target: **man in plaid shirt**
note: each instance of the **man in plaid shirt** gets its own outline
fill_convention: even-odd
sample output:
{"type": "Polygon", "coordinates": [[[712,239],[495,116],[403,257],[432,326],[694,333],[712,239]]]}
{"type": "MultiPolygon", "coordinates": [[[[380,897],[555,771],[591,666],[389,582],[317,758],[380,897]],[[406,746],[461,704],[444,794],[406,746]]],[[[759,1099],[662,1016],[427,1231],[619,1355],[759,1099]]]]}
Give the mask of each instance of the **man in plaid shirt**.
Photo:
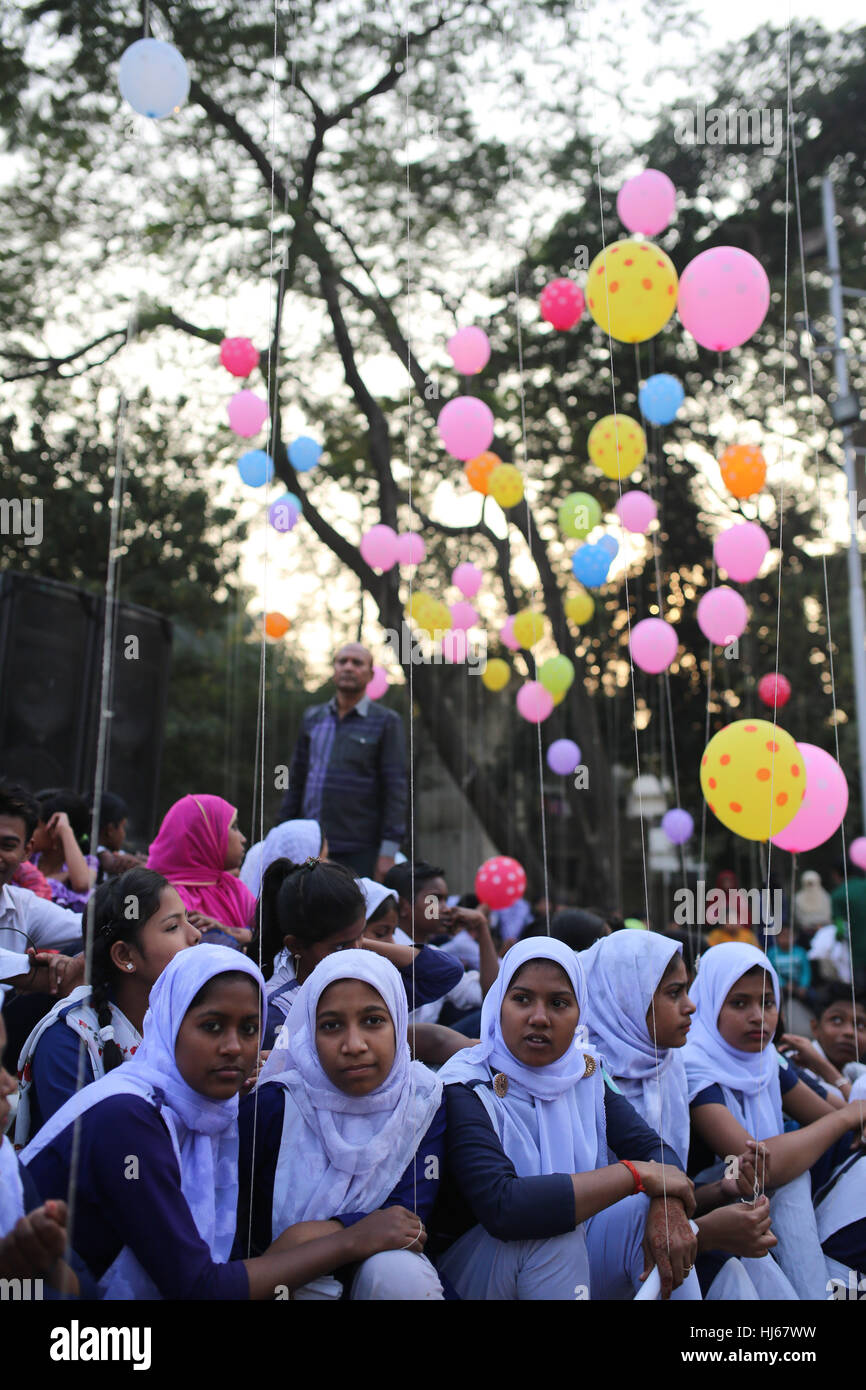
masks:
{"type": "Polygon", "coordinates": [[[328,843],[330,858],[355,869],[359,875],[381,879],[393,864],[405,832],[407,789],[405,742],[400,715],[369,699],[364,693],[373,673],[372,653],[356,642],[339,649],[334,659],[335,696],[329,701],[306,709],[289,771],[289,785],[280,809],[280,820],[301,818],[319,820],[328,843]]]}

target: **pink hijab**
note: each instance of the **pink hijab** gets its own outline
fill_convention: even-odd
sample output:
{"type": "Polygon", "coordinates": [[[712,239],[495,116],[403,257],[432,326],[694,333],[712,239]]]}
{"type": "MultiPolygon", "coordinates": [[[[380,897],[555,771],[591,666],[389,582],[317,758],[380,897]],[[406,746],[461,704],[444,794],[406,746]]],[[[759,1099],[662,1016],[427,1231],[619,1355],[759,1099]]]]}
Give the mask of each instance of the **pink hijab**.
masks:
{"type": "Polygon", "coordinates": [[[176,888],[187,907],[234,928],[246,928],[251,925],[256,903],[255,897],[236,875],[224,868],[230,825],[236,813],[236,809],[220,797],[204,794],[190,794],[175,803],[165,815],[157,836],[150,848],[147,867],[162,874],[176,888]]]}

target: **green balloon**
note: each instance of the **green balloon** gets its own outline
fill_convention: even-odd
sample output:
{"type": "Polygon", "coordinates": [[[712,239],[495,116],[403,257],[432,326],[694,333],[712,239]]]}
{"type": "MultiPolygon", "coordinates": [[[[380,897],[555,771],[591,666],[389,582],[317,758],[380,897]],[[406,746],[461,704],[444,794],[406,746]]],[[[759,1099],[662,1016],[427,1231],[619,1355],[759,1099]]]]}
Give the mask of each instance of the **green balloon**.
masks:
{"type": "Polygon", "coordinates": [[[566,657],[561,654],[546,660],[539,669],[538,679],[547,691],[555,697],[565,693],[573,682],[575,675],[573,663],[566,657]]]}
{"type": "Polygon", "coordinates": [[[599,503],[590,494],[579,492],[567,498],[559,507],[558,518],[560,528],[566,536],[576,539],[583,539],[600,523],[602,513],[599,503]]]}

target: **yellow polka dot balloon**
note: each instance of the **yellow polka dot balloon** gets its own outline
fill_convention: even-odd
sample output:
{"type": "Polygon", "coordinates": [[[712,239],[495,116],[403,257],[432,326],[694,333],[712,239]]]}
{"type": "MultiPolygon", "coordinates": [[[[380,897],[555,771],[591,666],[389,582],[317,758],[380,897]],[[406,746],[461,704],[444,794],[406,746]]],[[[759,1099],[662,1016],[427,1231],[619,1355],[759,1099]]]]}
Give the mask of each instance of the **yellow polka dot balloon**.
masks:
{"type": "Polygon", "coordinates": [[[503,509],[508,509],[518,504],[524,496],[524,486],[523,479],[519,471],[514,465],[501,463],[493,469],[489,476],[488,483],[488,492],[503,509]]]}
{"type": "Polygon", "coordinates": [[[544,634],[544,621],[542,615],[532,610],[522,610],[515,616],[512,626],[513,635],[523,648],[530,649],[541,640],[544,634]]]}
{"type": "Polygon", "coordinates": [[[806,790],[806,765],[793,736],[771,722],[759,719],[744,719],[729,724],[711,739],[702,757],[700,775],[702,791],[711,811],[729,829],[748,840],[763,841],[785,829],[800,809],[806,790]]]}
{"type": "Polygon", "coordinates": [[[500,658],[493,658],[487,662],[482,672],[482,682],[487,689],[493,692],[498,692],[502,690],[508,685],[510,678],[510,669],[507,662],[500,658]]]}
{"type": "Polygon", "coordinates": [[[593,597],[584,590],[565,599],[564,607],[567,618],[577,626],[584,624],[592,618],[595,607],[593,597]]]}
{"type": "Polygon", "coordinates": [[[643,429],[637,421],[623,415],[616,414],[603,417],[593,427],[588,438],[588,451],[592,462],[610,479],[626,477],[639,467],[646,454],[646,437],[643,429]]]}
{"type": "Polygon", "coordinates": [[[671,318],[677,303],[678,277],[670,258],[657,245],[624,239],[610,245],[597,255],[590,266],[586,286],[587,307],[595,322],[615,340],[628,343],[639,343],[654,337],[671,318]]]}

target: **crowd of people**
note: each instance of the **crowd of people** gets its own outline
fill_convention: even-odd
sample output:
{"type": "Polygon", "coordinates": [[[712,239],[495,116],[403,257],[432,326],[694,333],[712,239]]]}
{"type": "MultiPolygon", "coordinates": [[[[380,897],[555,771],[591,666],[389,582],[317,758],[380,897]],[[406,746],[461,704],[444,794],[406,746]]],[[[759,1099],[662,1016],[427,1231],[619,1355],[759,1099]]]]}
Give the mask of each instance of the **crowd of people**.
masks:
{"type": "MultiPolygon", "coordinates": [[[[89,1299],[628,1299],[645,1296],[690,1300],[826,1299],[866,1273],[866,995],[858,958],[814,950],[821,931],[845,937],[849,920],[807,872],[791,920],[762,925],[733,915],[690,932],[537,897],[494,914],[436,864],[403,856],[400,730],[365,707],[363,647],[337,663],[336,699],[304,718],[282,820],[248,850],[236,810],[218,795],[190,793],[168,809],[146,856],[125,852],[126,810],[119,796],[104,794],[96,845],[86,801],[58,789],[37,795],[0,781],[0,1278],[41,1280],[53,1296],[89,1299]],[[806,1023],[790,1025],[794,1002],[806,1023]]],[[[859,887],[843,899],[851,918],[859,887]]]]}

